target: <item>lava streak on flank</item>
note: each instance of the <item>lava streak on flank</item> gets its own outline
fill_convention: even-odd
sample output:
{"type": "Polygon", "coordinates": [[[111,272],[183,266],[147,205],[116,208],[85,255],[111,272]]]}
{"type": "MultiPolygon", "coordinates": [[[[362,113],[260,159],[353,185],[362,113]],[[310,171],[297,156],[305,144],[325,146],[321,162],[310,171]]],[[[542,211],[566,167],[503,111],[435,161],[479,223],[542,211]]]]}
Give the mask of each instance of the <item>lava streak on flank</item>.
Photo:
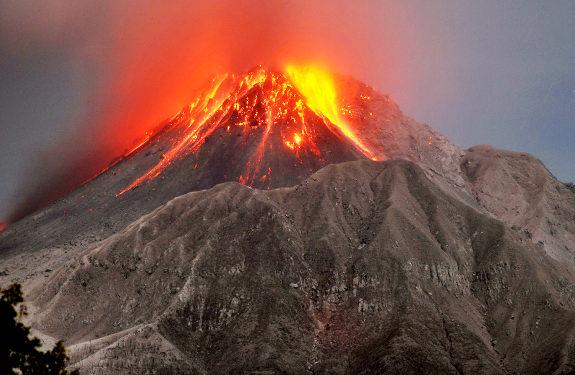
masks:
{"type": "MultiPolygon", "coordinates": [[[[316,127],[327,127],[330,132],[349,143],[367,158],[377,160],[378,156],[362,143],[348,124],[343,120],[333,79],[329,73],[318,68],[289,66],[283,72],[271,71],[258,67],[242,75],[226,74],[215,77],[203,92],[191,103],[171,118],[168,126],[178,130],[180,134],[171,144],[158,163],[118,193],[119,196],[147,181],[152,181],[176,161],[200,150],[210,136],[224,132],[229,136],[235,135],[243,136],[243,143],[252,145],[257,136],[257,144],[249,150],[249,157],[240,175],[236,177],[242,183],[248,185],[272,179],[272,168],[263,162],[270,153],[280,154],[287,151],[303,163],[305,158],[322,159],[322,151],[318,145],[318,138],[321,130],[316,127]]],[[[147,136],[130,154],[141,148],[151,137],[147,136]]]]}
{"type": "Polygon", "coordinates": [[[341,110],[338,104],[336,88],[332,77],[327,71],[311,66],[298,67],[290,65],[286,67],[286,73],[292,83],[306,99],[306,104],[319,115],[323,115],[360,150],[367,157],[373,160],[378,160],[378,156],[358,139],[358,137],[350,126],[343,119],[341,115],[341,110]]]}

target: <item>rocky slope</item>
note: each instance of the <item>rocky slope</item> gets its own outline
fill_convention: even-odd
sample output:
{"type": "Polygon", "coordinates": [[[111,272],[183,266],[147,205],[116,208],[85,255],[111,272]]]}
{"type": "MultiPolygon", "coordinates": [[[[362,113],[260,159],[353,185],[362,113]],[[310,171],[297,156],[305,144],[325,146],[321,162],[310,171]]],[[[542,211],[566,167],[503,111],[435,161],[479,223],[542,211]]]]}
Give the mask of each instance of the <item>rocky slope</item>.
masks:
{"type": "Polygon", "coordinates": [[[572,190],[555,178],[540,161],[528,154],[494,149],[490,146],[483,145],[474,147],[466,151],[461,163],[468,189],[474,196],[481,207],[504,222],[514,230],[522,232],[536,244],[544,249],[547,254],[571,267],[575,266],[575,196],[572,190]]]}
{"type": "Polygon", "coordinates": [[[75,364],[87,374],[161,372],[166,373],[419,373],[422,367],[429,373],[567,373],[575,368],[575,277],[571,268],[554,260],[524,234],[447,194],[428,178],[420,167],[408,161],[374,162],[367,160],[328,166],[295,187],[262,192],[233,182],[178,197],[98,244],[75,255],[31,295],[37,311],[33,318],[37,330],[54,337],[64,338],[71,347],[75,364]]]}

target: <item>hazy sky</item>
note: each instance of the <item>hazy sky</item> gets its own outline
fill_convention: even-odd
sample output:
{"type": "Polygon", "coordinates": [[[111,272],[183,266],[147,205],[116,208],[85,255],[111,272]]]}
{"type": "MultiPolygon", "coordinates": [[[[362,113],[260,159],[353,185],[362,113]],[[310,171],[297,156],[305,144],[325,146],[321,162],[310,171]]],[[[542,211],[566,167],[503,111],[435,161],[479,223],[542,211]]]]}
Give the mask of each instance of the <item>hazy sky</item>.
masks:
{"type": "Polygon", "coordinates": [[[90,150],[103,142],[99,134],[106,133],[106,143],[122,145],[134,131],[151,127],[188,99],[182,94],[217,62],[241,67],[258,62],[280,63],[282,57],[333,60],[332,66],[392,95],[406,114],[437,129],[461,147],[487,143],[503,148],[530,152],[544,161],[551,171],[561,180],[575,180],[575,1],[504,1],[495,0],[395,1],[255,1],[245,0],[183,1],[162,2],[146,0],[56,0],[45,2],[30,0],[0,0],[0,219],[7,217],[23,198],[35,190],[29,186],[41,180],[41,184],[61,184],[70,160],[87,158],[90,150]]]}

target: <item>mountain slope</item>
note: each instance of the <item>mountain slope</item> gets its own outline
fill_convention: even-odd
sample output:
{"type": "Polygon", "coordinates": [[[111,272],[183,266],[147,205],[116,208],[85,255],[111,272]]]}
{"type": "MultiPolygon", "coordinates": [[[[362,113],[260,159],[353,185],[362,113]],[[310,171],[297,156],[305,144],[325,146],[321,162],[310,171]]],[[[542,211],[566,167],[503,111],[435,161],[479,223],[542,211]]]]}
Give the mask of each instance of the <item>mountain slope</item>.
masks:
{"type": "Polygon", "coordinates": [[[547,254],[571,267],[575,266],[575,193],[555,178],[540,161],[528,154],[495,149],[490,146],[483,145],[474,147],[466,151],[461,161],[461,168],[464,173],[468,190],[474,196],[481,207],[507,224],[513,229],[526,235],[536,244],[545,250],[547,254]]]}
{"type": "Polygon", "coordinates": [[[533,156],[481,146],[462,151],[428,126],[407,118],[390,98],[351,78],[298,69],[279,72],[257,68],[243,74],[216,76],[187,106],[106,169],[70,195],[0,232],[0,286],[20,281],[32,300],[30,322],[45,341],[63,339],[71,346],[73,363],[85,373],[302,373],[420,373],[421,367],[432,373],[569,373],[574,367],[575,192],[557,180],[533,156]]]}
{"type": "Polygon", "coordinates": [[[49,335],[67,340],[72,346],[73,358],[85,373],[105,373],[119,368],[127,374],[155,370],[165,373],[218,373],[252,371],[263,373],[298,373],[311,372],[342,373],[418,373],[422,367],[430,373],[566,373],[575,366],[573,344],[575,315],[574,274],[507,226],[443,192],[419,167],[407,161],[373,162],[367,160],[328,166],[295,187],[266,191],[255,190],[237,183],[228,183],[176,198],[106,240],[78,254],[31,295],[38,309],[33,318],[36,328],[49,335]]]}

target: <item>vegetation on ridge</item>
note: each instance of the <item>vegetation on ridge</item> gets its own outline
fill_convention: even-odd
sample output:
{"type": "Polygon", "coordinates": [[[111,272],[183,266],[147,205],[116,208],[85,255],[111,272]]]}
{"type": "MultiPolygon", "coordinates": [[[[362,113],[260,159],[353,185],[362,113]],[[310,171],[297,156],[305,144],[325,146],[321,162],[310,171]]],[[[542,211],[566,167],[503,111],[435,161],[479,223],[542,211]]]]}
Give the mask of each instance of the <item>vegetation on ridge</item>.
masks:
{"type": "Polygon", "coordinates": [[[52,350],[40,351],[41,344],[40,340],[30,335],[30,328],[21,322],[21,318],[26,314],[26,306],[21,304],[24,300],[21,285],[14,284],[9,287],[0,291],[0,331],[2,335],[0,342],[0,375],[9,374],[56,374],[60,375],[69,374],[78,374],[77,370],[72,372],[66,369],[67,355],[62,341],[57,342],[52,350]]]}

